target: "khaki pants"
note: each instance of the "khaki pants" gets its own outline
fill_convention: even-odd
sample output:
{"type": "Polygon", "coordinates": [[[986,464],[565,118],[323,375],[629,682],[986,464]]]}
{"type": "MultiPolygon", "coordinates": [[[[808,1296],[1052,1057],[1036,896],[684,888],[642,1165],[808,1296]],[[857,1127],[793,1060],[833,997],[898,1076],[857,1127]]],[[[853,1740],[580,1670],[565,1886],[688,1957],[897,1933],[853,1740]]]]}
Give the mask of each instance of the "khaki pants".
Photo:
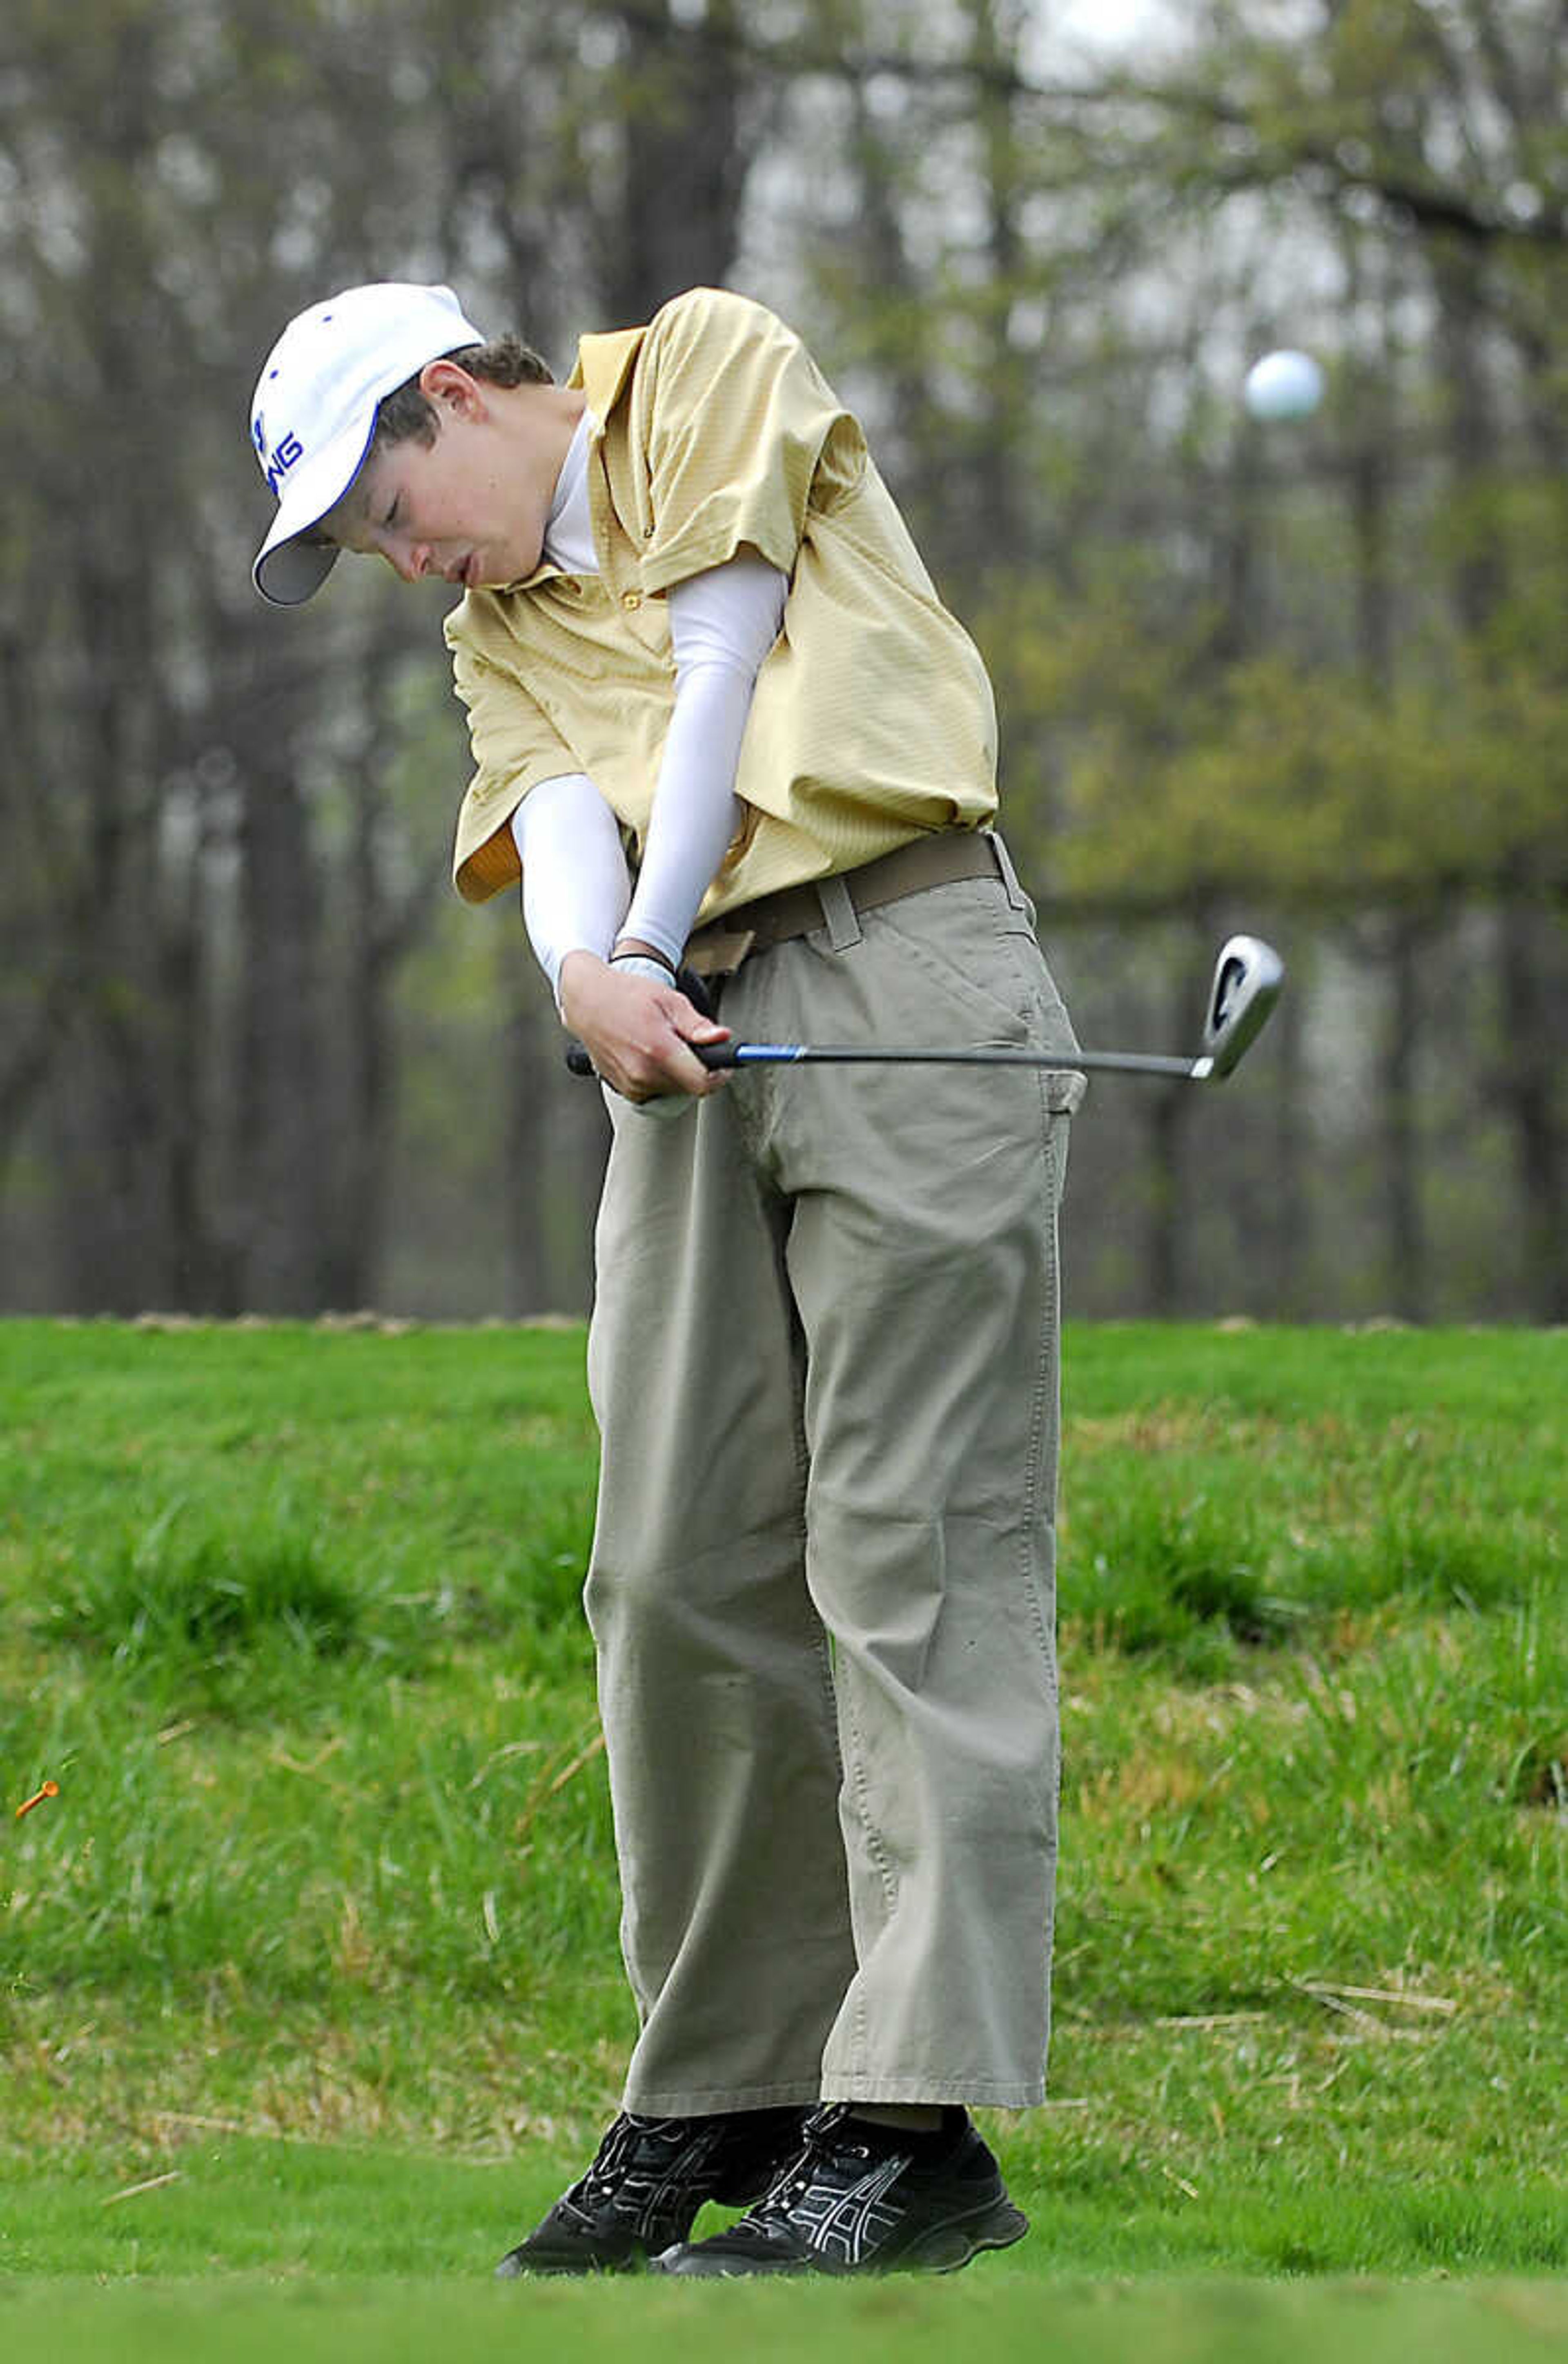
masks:
{"type": "MultiPolygon", "coordinates": [[[[821,2100],[1038,2104],[1044,2093],[1058,1767],[1053,1530],[1058,1411],[1056,1218],[1076,1076],[1029,1070],[873,1067],[750,1070],[673,1122],[614,1103],[615,1139],[599,1223],[589,1379],[605,1452],[589,1588],[624,1898],[623,1949],[642,2025],[626,2086],[627,2107],[666,2115],[821,2100]]],[[[837,881],[824,890],[825,927],[751,959],[726,987],[719,1014],[741,1036],[764,1040],[1073,1043],[1023,898],[998,880],[945,884],[857,918],[837,881]]]]}

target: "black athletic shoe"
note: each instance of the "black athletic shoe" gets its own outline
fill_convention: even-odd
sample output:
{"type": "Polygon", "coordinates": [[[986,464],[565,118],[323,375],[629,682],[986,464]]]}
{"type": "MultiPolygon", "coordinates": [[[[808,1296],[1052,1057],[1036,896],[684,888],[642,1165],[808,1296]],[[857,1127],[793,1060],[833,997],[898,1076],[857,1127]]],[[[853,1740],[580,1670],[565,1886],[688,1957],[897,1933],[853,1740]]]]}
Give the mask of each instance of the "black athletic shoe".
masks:
{"type": "Polygon", "coordinates": [[[750,2111],[698,2117],[618,2116],[607,2132],[587,2173],[559,2200],[534,2232],[506,2254],[495,2269],[496,2277],[628,2270],[688,2236],[699,2208],[707,2200],[741,2207],[766,2191],[783,2164],[799,2151],[806,2112],[795,2108],[750,2111]]]}
{"type": "Polygon", "coordinates": [[[728,2230],[695,2244],[683,2243],[653,2259],[656,2271],[691,2276],[872,2272],[905,2269],[955,2270],[982,2249],[1005,2247],[1023,2236],[1029,2222],[1007,2197],[995,2159],[962,2109],[945,2110],[940,2133],[913,2135],[858,2118],[843,2104],[817,2112],[806,2125],[804,2147],[761,2202],[728,2230]]]}

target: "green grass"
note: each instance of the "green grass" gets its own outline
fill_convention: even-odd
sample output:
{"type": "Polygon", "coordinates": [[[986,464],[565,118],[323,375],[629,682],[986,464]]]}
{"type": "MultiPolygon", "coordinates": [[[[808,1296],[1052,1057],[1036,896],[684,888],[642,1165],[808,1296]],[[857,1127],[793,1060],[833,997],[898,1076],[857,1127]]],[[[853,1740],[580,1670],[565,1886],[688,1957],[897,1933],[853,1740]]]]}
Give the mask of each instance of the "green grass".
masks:
{"type": "Polygon", "coordinates": [[[0,2334],[33,2364],[166,2364],[170,2356],[211,2358],[215,2364],[341,2364],[348,2358],[411,2364],[449,2354],[480,2364],[536,2358],[561,2364],[625,2354],[657,2364],[733,2364],[733,2359],[840,2356],[861,2364],[947,2364],[956,2358],[993,2364],[1542,2364],[1568,2337],[1568,2292],[1538,2283],[1414,2288],[1363,2281],[1288,2287],[1229,2280],[1082,2283],[1067,2276],[1049,2286],[995,2270],[945,2285],[663,2288],[647,2281],[585,2289],[432,2290],[428,2282],[259,2286],[252,2280],[125,2290],[60,2284],[0,2298],[0,2334]]]}
{"type": "MultiPolygon", "coordinates": [[[[419,2292],[377,2316],[376,2277],[440,2279],[480,2354],[518,2321],[486,2290],[462,2291],[548,2202],[612,2108],[632,2029],[617,1968],[613,1854],[579,1594],[595,1473],[578,1332],[0,1323],[0,2335],[24,2354],[139,2353],[173,2322],[200,2343],[207,2284],[231,2290],[222,2352],[250,2336],[411,2354],[419,2292]],[[74,2278],[136,2281],[140,2314],[74,2278]],[[9,1810],[50,1777],[61,1793],[17,1823],[9,1810]]],[[[1523,2283],[1568,2266],[1560,2139],[1568,1662],[1555,1516],[1562,1463],[1563,1338],[1546,1334],[1104,1326],[1068,1335],[1062,1571],[1065,1779],[1051,2105],[987,2124],[1036,2235],[962,2280],[998,2346],[1073,2338],[1073,2354],[1240,2355],[1267,2314],[1268,2353],[1438,2351],[1430,2276],[1476,2281],[1439,2311],[1466,2358],[1562,2335],[1560,2296],[1523,2283]]],[[[685,2342],[703,2303],[640,2289],[529,2295],[528,2318],[560,2355],[650,2305],[657,2337],[685,2342]]],[[[862,2341],[938,2336],[947,2292],[811,2295],[862,2341]]],[[[747,2341],[762,2348],[795,2317],[777,2292],[747,2294],[747,2341]]]]}

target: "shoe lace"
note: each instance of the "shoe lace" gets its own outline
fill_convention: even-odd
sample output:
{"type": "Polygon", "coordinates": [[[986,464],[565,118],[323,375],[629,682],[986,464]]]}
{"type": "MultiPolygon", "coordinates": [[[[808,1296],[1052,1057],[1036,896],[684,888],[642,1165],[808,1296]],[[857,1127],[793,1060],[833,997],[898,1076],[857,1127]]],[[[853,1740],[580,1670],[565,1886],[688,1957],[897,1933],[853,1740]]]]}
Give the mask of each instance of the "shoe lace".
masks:
{"type": "Polygon", "coordinates": [[[845,2138],[840,2129],[851,2113],[851,2104],[825,2105],[805,2121],[800,2149],[783,2166],[766,2194],[749,2213],[756,2218],[778,2209],[786,2209],[804,2194],[827,2161],[861,2160],[870,2155],[867,2147],[845,2138]]]}
{"type": "Polygon", "coordinates": [[[624,2113],[615,2120],[603,2138],[593,2162],[565,2197],[579,2206],[590,2210],[615,2200],[635,2158],[639,2147],[657,2129],[624,2113]]]}

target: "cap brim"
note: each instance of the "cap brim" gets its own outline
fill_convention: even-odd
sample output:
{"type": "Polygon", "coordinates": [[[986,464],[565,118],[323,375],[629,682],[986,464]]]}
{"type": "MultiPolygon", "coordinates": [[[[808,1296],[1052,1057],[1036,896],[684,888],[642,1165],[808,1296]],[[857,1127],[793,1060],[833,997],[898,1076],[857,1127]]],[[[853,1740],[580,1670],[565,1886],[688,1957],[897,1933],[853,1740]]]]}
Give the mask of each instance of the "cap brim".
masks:
{"type": "Polygon", "coordinates": [[[290,539],[258,557],[252,572],[256,587],[270,603],[286,607],[306,604],[324,582],[339,554],[336,545],[290,539]]]}
{"type": "Polygon", "coordinates": [[[252,574],[257,590],[272,603],[285,606],[305,604],[321,585],[340,553],[332,543],[303,540],[342,498],[364,464],[374,434],[375,407],[373,403],[368,425],[358,424],[330,443],[285,485],[273,522],[253,564],[252,574]]]}

